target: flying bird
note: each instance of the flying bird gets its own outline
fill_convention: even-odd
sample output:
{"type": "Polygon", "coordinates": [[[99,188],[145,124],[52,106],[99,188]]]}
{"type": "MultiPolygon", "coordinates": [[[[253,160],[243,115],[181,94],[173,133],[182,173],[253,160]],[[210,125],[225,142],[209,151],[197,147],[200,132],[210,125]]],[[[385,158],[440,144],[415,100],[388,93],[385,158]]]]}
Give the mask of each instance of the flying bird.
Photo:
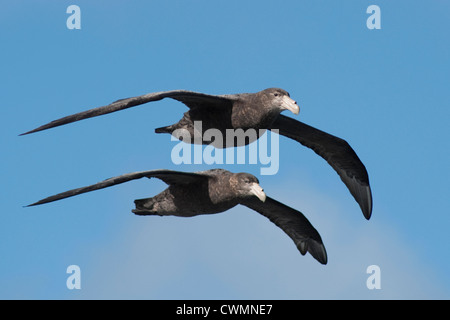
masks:
{"type": "Polygon", "coordinates": [[[206,171],[192,173],[167,170],[154,170],[131,173],[108,179],[93,185],[68,191],[46,198],[30,205],[35,206],[59,200],[124,183],[133,180],[143,178],[157,178],[168,184],[168,188],[153,197],[134,201],[136,208],[131,212],[143,216],[151,215],[189,217],[206,214],[211,214],[223,212],[232,208],[239,204],[246,206],[258,212],[269,219],[284,231],[294,242],[302,255],[308,252],[318,261],[322,264],[327,264],[327,254],[320,235],[302,213],[279,202],[267,196],[255,176],[247,173],[233,173],[223,169],[214,169],[206,171]]]}
{"type": "Polygon", "coordinates": [[[372,212],[372,197],[367,170],[355,152],[346,141],[301,122],[280,114],[283,110],[288,110],[297,115],[300,110],[298,104],[292,99],[287,91],[277,88],[271,88],[255,93],[247,93],[223,95],[213,95],[183,90],[176,90],[152,93],[116,101],[108,105],[71,115],[51,122],[21,135],[24,135],[52,128],[89,118],[95,117],[166,98],[171,98],[181,102],[189,108],[180,121],[175,124],[155,129],[155,133],[169,133],[180,139],[179,129],[187,130],[191,139],[183,137],[183,141],[189,143],[211,144],[215,147],[222,148],[238,146],[251,143],[267,130],[276,130],[280,134],[297,141],[312,150],[327,161],[338,174],[360,207],[366,219],[370,219],[372,212]],[[253,129],[257,130],[258,135],[253,138],[249,136],[243,141],[235,141],[231,144],[227,141],[198,141],[194,139],[197,129],[195,125],[196,121],[201,121],[201,137],[207,129],[217,129],[225,136],[226,129],[253,129]]]}

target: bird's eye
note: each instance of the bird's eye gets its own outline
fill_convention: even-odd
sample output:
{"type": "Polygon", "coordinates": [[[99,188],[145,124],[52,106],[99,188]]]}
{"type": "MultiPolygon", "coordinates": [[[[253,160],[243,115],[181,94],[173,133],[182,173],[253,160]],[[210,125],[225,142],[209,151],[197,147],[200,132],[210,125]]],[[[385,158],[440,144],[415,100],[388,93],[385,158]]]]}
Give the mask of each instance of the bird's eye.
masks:
{"type": "Polygon", "coordinates": [[[278,93],[274,93],[274,96],[277,97],[280,95],[278,93]]]}

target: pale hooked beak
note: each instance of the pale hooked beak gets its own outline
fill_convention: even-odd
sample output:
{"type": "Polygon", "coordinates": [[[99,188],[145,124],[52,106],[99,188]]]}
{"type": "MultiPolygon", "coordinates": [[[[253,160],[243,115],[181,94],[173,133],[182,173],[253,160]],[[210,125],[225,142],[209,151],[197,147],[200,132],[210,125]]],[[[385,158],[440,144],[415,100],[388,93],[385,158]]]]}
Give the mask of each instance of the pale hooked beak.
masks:
{"type": "Polygon", "coordinates": [[[281,106],[282,108],[290,111],[297,115],[300,111],[300,109],[296,102],[294,100],[287,96],[284,96],[282,102],[281,106]]]}
{"type": "Polygon", "coordinates": [[[263,202],[265,202],[266,198],[266,194],[265,193],[261,187],[258,183],[254,183],[251,185],[250,192],[257,197],[263,202]]]}

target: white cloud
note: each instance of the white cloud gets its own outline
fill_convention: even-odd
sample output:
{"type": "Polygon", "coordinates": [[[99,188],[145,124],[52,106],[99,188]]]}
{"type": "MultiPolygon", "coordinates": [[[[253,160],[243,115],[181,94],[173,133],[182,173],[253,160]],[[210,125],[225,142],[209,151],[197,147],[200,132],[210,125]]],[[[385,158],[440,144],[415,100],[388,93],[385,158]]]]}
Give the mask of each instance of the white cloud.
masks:
{"type": "Polygon", "coordinates": [[[337,202],[323,194],[296,189],[297,198],[285,185],[275,193],[274,197],[302,211],[310,220],[322,236],[329,256],[329,264],[323,267],[309,255],[302,257],[292,241],[277,227],[264,217],[244,207],[238,207],[227,212],[215,215],[190,218],[162,217],[133,217],[115,242],[93,249],[92,264],[84,294],[93,298],[195,299],[415,299],[448,298],[448,294],[433,274],[432,266],[420,260],[419,256],[401,237],[401,233],[375,218],[368,222],[352,207],[343,209],[337,202]],[[366,286],[366,268],[373,263],[381,267],[381,290],[369,290],[366,286]]]}

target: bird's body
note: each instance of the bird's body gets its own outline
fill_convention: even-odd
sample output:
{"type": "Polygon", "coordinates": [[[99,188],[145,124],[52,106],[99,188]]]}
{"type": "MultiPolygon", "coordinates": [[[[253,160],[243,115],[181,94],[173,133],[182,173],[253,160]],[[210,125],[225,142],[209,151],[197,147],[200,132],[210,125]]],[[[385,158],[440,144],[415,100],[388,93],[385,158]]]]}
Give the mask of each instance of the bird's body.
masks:
{"type": "MultiPolygon", "coordinates": [[[[230,172],[222,169],[207,170],[209,171],[198,172],[198,174],[206,176],[208,178],[197,181],[194,186],[190,184],[172,184],[165,190],[152,198],[135,200],[136,208],[133,212],[140,215],[158,215],[162,216],[169,215],[184,217],[190,217],[198,215],[219,213],[230,209],[239,204],[242,199],[237,190],[238,182],[236,176],[230,172]]],[[[248,176],[252,180],[257,183],[254,177],[248,176]]]]}
{"type": "Polygon", "coordinates": [[[175,124],[155,129],[156,133],[167,133],[171,134],[187,143],[200,144],[210,144],[217,148],[223,148],[241,146],[246,145],[255,141],[270,128],[281,112],[287,108],[282,105],[290,103],[292,110],[296,111],[296,102],[289,98],[288,93],[281,89],[271,88],[260,92],[256,94],[242,94],[224,95],[216,96],[219,98],[215,104],[210,103],[206,104],[190,101],[186,102],[190,109],[185,113],[180,121],[175,124]],[[248,135],[243,139],[237,139],[229,142],[225,139],[215,140],[204,139],[205,133],[209,130],[217,130],[223,137],[227,137],[227,130],[238,130],[239,128],[244,135],[249,130],[254,130],[255,135],[248,135]],[[286,99],[280,98],[278,102],[274,103],[270,98],[276,94],[278,98],[283,95],[286,99]],[[185,130],[189,133],[188,138],[178,130],[185,130]],[[194,139],[194,137],[200,137],[200,139],[194,139]]]}
{"type": "Polygon", "coordinates": [[[158,178],[168,184],[168,188],[151,198],[135,200],[136,207],[133,211],[136,215],[145,216],[151,215],[189,217],[200,215],[224,212],[240,204],[248,207],[264,215],[283,230],[294,242],[302,255],[309,251],[312,256],[322,264],[327,264],[327,255],[321,237],[317,231],[302,213],[266,196],[256,177],[247,173],[234,173],[221,169],[214,169],[206,171],[192,173],[164,170],[155,170],[131,173],[108,179],[93,185],[72,190],[48,197],[29,206],[41,205],[93,191],[106,188],[140,178],[158,178]]]}
{"type": "Polygon", "coordinates": [[[365,167],[349,144],[344,140],[293,119],[279,114],[286,109],[296,114],[300,112],[296,102],[290,98],[289,93],[282,89],[271,88],[255,93],[246,93],[226,95],[211,95],[183,90],[177,90],[153,93],[116,101],[111,104],[82,112],[56,120],[24,134],[27,134],[114,112],[150,102],[171,98],[184,103],[189,109],[178,123],[156,129],[156,133],[169,133],[187,143],[210,144],[218,148],[234,147],[248,144],[259,138],[267,130],[275,130],[282,135],[290,138],[313,150],[328,162],[339,175],[359,205],[365,217],[370,219],[372,211],[372,198],[368,175],[365,167]],[[224,139],[204,139],[206,132],[213,129],[221,134],[224,139]],[[227,130],[241,130],[240,136],[234,135],[232,139],[227,139],[227,130]],[[254,130],[252,134],[247,133],[249,129],[254,130]]]}

